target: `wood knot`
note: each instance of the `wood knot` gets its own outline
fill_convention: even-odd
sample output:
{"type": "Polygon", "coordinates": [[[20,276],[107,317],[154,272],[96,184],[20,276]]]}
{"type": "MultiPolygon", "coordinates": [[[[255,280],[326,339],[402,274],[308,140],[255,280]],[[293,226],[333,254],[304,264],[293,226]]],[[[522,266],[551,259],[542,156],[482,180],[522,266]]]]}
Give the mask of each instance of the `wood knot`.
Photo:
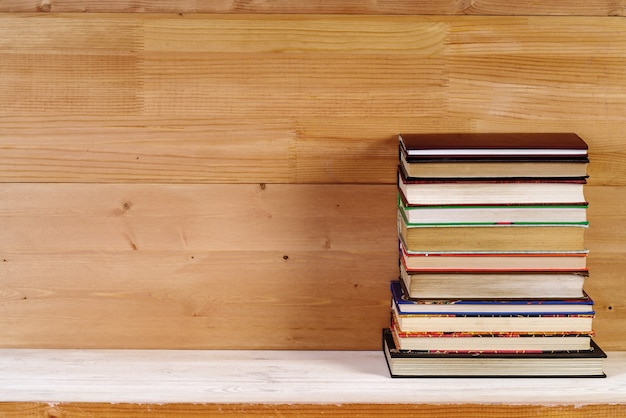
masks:
{"type": "Polygon", "coordinates": [[[123,207],[123,211],[126,212],[130,210],[132,208],[133,204],[131,201],[124,201],[122,207],[123,207]]]}
{"type": "Polygon", "coordinates": [[[40,12],[50,12],[52,8],[51,0],[42,0],[36,9],[40,12]]]}

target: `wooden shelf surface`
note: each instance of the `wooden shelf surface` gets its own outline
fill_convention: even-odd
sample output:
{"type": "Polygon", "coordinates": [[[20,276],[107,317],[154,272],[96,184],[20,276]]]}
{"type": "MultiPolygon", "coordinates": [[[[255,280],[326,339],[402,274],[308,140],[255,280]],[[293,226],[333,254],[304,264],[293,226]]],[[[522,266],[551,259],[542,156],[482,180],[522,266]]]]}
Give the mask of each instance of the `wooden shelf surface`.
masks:
{"type": "Polygon", "coordinates": [[[160,404],[168,403],[219,404],[449,404],[569,405],[573,406],[626,404],[626,352],[610,352],[605,364],[607,378],[441,379],[390,379],[382,352],[372,351],[188,350],[61,350],[39,349],[1,349],[0,354],[0,402],[93,403],[160,404]]]}

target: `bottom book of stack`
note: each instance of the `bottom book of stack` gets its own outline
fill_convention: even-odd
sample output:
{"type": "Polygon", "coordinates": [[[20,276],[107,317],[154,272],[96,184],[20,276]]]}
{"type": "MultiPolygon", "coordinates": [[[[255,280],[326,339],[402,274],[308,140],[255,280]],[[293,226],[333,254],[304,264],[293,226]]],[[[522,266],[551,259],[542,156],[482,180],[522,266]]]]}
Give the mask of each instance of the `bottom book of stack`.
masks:
{"type": "Polygon", "coordinates": [[[383,330],[383,347],[391,374],[397,377],[603,377],[603,359],[607,356],[592,339],[593,301],[583,292],[582,297],[567,299],[447,299],[443,300],[411,298],[402,281],[392,281],[390,285],[391,291],[391,326],[383,330]]]}
{"type": "Polygon", "coordinates": [[[439,352],[404,350],[398,349],[390,329],[386,328],[383,332],[383,348],[389,368],[392,377],[605,377],[603,370],[603,360],[607,355],[592,341],[590,350],[518,353],[508,353],[486,352],[478,353],[466,352],[445,353],[439,352]]]}

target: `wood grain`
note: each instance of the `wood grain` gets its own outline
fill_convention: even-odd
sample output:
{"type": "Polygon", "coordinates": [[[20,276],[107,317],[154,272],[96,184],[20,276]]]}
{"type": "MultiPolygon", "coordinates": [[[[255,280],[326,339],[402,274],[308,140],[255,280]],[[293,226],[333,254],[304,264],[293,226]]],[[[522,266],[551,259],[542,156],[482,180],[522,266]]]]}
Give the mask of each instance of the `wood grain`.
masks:
{"type": "Polygon", "coordinates": [[[397,154],[395,137],[399,131],[576,131],[589,142],[592,159],[590,184],[625,185],[626,167],[620,131],[626,115],[626,77],[623,64],[626,53],[626,23],[620,18],[542,17],[462,17],[275,15],[6,14],[0,16],[0,181],[39,182],[278,183],[394,183],[397,154]]]}
{"type": "Polygon", "coordinates": [[[314,2],[299,0],[255,1],[225,0],[200,2],[189,0],[178,1],[170,0],[147,1],[143,0],[104,0],[96,2],[90,2],[82,0],[39,0],[35,1],[17,0],[4,0],[0,6],[0,12],[158,12],[181,13],[304,13],[327,14],[425,14],[448,15],[575,15],[598,16],[624,16],[626,6],[622,0],[585,1],[581,0],[570,1],[565,4],[557,0],[549,0],[538,2],[523,0],[512,3],[500,0],[477,0],[467,1],[445,0],[428,1],[424,0],[384,0],[373,2],[364,2],[357,0],[348,0],[340,2],[314,2]]]}
{"type": "Polygon", "coordinates": [[[10,255],[3,264],[2,316],[0,323],[3,328],[0,344],[4,347],[92,348],[261,349],[375,349],[380,346],[380,329],[388,323],[388,285],[379,277],[394,278],[394,269],[381,264],[381,258],[375,253],[353,254],[335,251],[326,255],[306,252],[272,252],[252,251],[247,254],[232,252],[214,252],[210,254],[152,252],[134,255],[121,254],[83,255],[10,255]]]}
{"type": "MultiPolygon", "coordinates": [[[[7,183],[0,185],[0,282],[0,327],[0,345],[5,347],[172,348],[262,348],[379,349],[380,329],[388,323],[388,282],[397,276],[395,213],[395,185],[259,185],[193,184],[181,185],[135,184],[63,184],[7,183]]],[[[585,286],[596,302],[598,315],[594,323],[598,341],[609,350],[619,349],[625,344],[619,329],[626,311],[622,302],[626,297],[621,278],[626,240],[617,225],[624,221],[616,209],[623,187],[587,187],[590,225],[587,236],[591,274],[585,286]]]]}
{"type": "Polygon", "coordinates": [[[626,406],[622,405],[549,406],[527,405],[478,405],[382,404],[344,404],[338,405],[316,404],[186,404],[131,404],[85,403],[75,402],[54,404],[30,402],[26,403],[0,403],[0,410],[6,418],[74,417],[82,418],[102,416],[112,418],[148,414],[154,418],[181,417],[204,417],[212,415],[229,416],[248,416],[315,417],[322,415],[332,417],[377,417],[383,414],[392,414],[396,417],[404,417],[427,416],[435,418],[463,417],[472,418],[497,417],[505,416],[509,418],[525,418],[529,416],[540,418],[586,418],[591,416],[601,418],[617,417],[626,414],[626,406]]]}
{"type": "MultiPolygon", "coordinates": [[[[626,117],[626,22],[620,18],[501,16],[405,16],[185,14],[38,14],[0,13],[0,263],[2,346],[115,347],[379,349],[379,328],[388,322],[388,281],[396,277],[395,186],[398,132],[575,131],[589,143],[591,160],[588,192],[590,227],[587,235],[592,273],[586,287],[598,306],[597,339],[608,350],[625,348],[622,274],[626,238],[619,227],[626,215],[620,203],[626,188],[626,161],[621,131],[626,117]],[[358,304],[348,310],[346,300],[358,304]]],[[[472,4],[485,10],[487,2],[472,4]]]]}
{"type": "Polygon", "coordinates": [[[351,349],[379,347],[380,329],[388,320],[387,282],[397,275],[395,224],[395,189],[389,186],[317,185],[169,185],[9,184],[0,185],[0,256],[2,346],[95,347],[280,348],[328,348],[351,349]]]}
{"type": "Polygon", "coordinates": [[[302,405],[306,408],[327,405],[369,404],[373,408],[387,404],[460,407],[517,405],[534,406],[592,407],[602,405],[625,405],[623,395],[626,384],[626,352],[609,352],[602,369],[608,374],[606,379],[548,378],[495,379],[471,379],[472,385],[464,378],[426,379],[391,379],[382,351],[243,350],[90,350],[0,349],[0,402],[48,401],[54,406],[60,403],[165,404],[233,404],[302,405]]]}
{"type": "MultiPolygon", "coordinates": [[[[626,238],[623,233],[626,166],[622,130],[626,112],[625,21],[604,16],[625,16],[625,1],[429,1],[328,2],[276,1],[142,1],[11,0],[0,3],[0,234],[0,346],[22,348],[219,348],[380,350],[380,328],[389,324],[387,282],[396,276],[394,185],[397,153],[395,135],[401,131],[575,131],[590,144],[589,278],[584,286],[597,303],[596,338],[605,350],[624,350],[625,288],[622,282],[626,238]],[[150,12],[146,14],[104,14],[100,12],[150,12]],[[52,14],[46,12],[97,12],[52,14]]],[[[248,403],[171,403],[45,402],[0,402],[1,416],[124,416],[149,413],[155,416],[257,415],[408,416],[608,417],[626,415],[623,404],[597,404],[598,390],[591,391],[594,405],[566,404],[567,391],[560,385],[557,404],[536,405],[537,387],[529,401],[500,404],[248,403]]],[[[284,375],[266,381],[253,368],[251,377],[221,390],[226,396],[249,382],[261,382],[265,400],[284,375]]],[[[30,363],[16,362],[23,387],[31,390],[42,373],[26,376],[30,363]]],[[[68,382],[68,369],[61,368],[52,384],[55,391],[68,382]]],[[[194,391],[209,373],[190,383],[194,391]]],[[[268,365],[276,373],[276,360],[268,365]]]]}

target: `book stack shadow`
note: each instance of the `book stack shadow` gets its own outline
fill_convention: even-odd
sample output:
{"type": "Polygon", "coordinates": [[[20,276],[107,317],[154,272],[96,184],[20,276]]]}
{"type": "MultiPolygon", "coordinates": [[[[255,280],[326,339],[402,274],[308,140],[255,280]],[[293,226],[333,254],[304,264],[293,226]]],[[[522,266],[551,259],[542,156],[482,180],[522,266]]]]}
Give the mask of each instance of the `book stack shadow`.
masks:
{"type": "Polygon", "coordinates": [[[582,138],[573,133],[500,134],[399,134],[398,198],[399,279],[391,282],[391,319],[389,328],[383,329],[383,349],[392,377],[604,377],[603,360],[606,356],[593,338],[594,305],[584,288],[588,275],[585,233],[588,226],[584,187],[587,179],[588,147],[582,138]]]}

